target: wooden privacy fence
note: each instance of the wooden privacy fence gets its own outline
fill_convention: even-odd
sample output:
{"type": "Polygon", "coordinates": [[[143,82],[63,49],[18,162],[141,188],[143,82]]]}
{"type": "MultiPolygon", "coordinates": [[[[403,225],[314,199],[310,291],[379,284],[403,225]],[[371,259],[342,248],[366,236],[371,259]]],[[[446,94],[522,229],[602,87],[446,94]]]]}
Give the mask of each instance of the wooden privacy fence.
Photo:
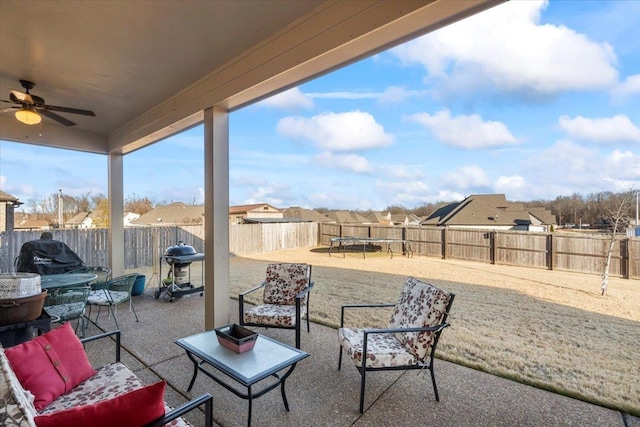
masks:
{"type": "MultiPolygon", "coordinates": [[[[281,223],[277,224],[245,224],[230,226],[230,253],[237,255],[247,255],[291,248],[316,246],[318,242],[318,223],[281,223]]],[[[204,252],[203,226],[185,226],[181,227],[125,227],[125,270],[153,266],[168,247],[181,241],[193,247],[197,252],[204,252]]],[[[107,229],[64,229],[60,230],[51,230],[54,239],[65,242],[88,265],[109,265],[107,233],[107,229]]],[[[19,254],[22,244],[40,237],[42,231],[16,231],[0,233],[0,272],[13,272],[13,261],[19,254]]]]}
{"type": "MultiPolygon", "coordinates": [[[[592,234],[588,235],[580,234],[544,233],[517,231],[496,231],[434,227],[389,227],[357,225],[323,224],[319,224],[319,242],[323,245],[330,245],[332,237],[365,237],[410,240],[414,255],[434,256],[449,259],[457,259],[499,264],[597,274],[603,274],[610,241],[609,236],[592,234]]],[[[640,278],[640,238],[616,238],[613,249],[610,266],[610,275],[626,278],[640,278]]],[[[393,251],[402,252],[401,245],[393,251]]]]}
{"type": "MultiPolygon", "coordinates": [[[[405,240],[410,242],[414,254],[435,257],[596,274],[603,274],[610,239],[606,236],[556,233],[542,233],[515,231],[489,231],[466,229],[451,229],[436,227],[391,227],[305,223],[276,223],[272,224],[243,224],[230,226],[229,249],[231,254],[241,256],[286,249],[330,245],[332,237],[364,237],[405,240]]],[[[204,252],[203,226],[185,226],[181,227],[137,227],[125,228],[125,269],[132,269],[154,266],[168,246],[176,244],[180,241],[192,246],[199,252],[204,252]]],[[[52,231],[54,239],[64,241],[89,265],[109,265],[107,229],[64,229],[52,231]]],[[[616,239],[610,266],[610,275],[627,278],[640,278],[640,238],[633,237],[616,239]]],[[[0,233],[0,272],[13,272],[13,262],[24,242],[39,238],[41,231],[15,231],[10,233],[0,233]]],[[[393,253],[403,253],[402,243],[392,243],[393,253]]]]}

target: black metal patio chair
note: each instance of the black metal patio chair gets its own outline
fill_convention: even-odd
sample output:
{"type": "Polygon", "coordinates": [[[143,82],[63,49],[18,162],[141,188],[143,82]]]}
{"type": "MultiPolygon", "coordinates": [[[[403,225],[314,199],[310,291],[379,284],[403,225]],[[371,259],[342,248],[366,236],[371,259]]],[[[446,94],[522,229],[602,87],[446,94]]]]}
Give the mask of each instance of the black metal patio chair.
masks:
{"type": "Polygon", "coordinates": [[[311,331],[308,312],[309,296],[314,284],[311,280],[311,264],[280,263],[279,264],[268,264],[266,274],[266,279],[259,285],[239,295],[239,321],[241,326],[254,326],[289,329],[295,329],[295,342],[296,348],[300,348],[301,334],[300,335],[302,317],[306,317],[307,331],[311,331]],[[244,298],[247,294],[254,292],[263,288],[263,304],[251,308],[245,309],[244,298]]]}
{"type": "Polygon", "coordinates": [[[366,372],[393,370],[428,369],[430,372],[436,401],[439,400],[434,371],[434,355],[438,341],[443,330],[448,326],[447,320],[455,295],[409,276],[405,282],[398,303],[378,304],[355,304],[342,306],[340,328],[338,332],[340,347],[338,369],[341,369],[343,349],[352,360],[361,376],[359,411],[363,414],[366,372]],[[388,327],[383,329],[353,329],[344,327],[345,311],[349,309],[378,308],[395,307],[388,327]]]}

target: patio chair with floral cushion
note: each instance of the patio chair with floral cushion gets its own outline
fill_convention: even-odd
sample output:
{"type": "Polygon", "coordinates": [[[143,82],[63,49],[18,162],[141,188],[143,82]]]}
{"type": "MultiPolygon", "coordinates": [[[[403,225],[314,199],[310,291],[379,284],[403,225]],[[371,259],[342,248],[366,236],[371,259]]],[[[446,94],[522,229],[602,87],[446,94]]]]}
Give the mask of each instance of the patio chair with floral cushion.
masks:
{"type": "Polygon", "coordinates": [[[99,287],[107,283],[111,276],[111,270],[109,267],[101,266],[84,266],[68,272],[69,273],[89,273],[96,274],[97,277],[88,284],[93,288],[99,287]]]}
{"type": "Polygon", "coordinates": [[[342,306],[340,327],[338,333],[340,347],[338,369],[341,369],[343,349],[352,360],[361,375],[361,384],[359,410],[363,414],[366,372],[389,370],[429,369],[431,376],[436,401],[439,400],[433,365],[436,347],[443,329],[449,326],[447,320],[455,295],[409,276],[405,282],[398,303],[380,304],[355,304],[342,306]],[[395,307],[388,327],[383,329],[353,329],[344,327],[345,310],[366,308],[375,309],[382,307],[395,307]],[[363,357],[367,363],[362,363],[363,357]]]}
{"type": "Polygon", "coordinates": [[[109,315],[112,315],[117,329],[119,329],[116,313],[117,305],[124,303],[129,302],[129,309],[133,312],[137,323],[139,320],[133,304],[131,294],[134,283],[137,277],[137,273],[133,273],[110,279],[104,285],[96,284],[92,286],[93,289],[89,295],[87,303],[89,307],[89,313],[88,317],[90,318],[92,306],[98,306],[98,312],[95,319],[97,323],[101,307],[106,307],[109,311],[109,315]]]}
{"type": "Polygon", "coordinates": [[[296,348],[300,348],[300,326],[302,317],[306,317],[307,331],[310,331],[308,311],[309,295],[314,285],[311,281],[311,264],[280,263],[278,264],[268,264],[266,272],[266,278],[261,284],[239,295],[239,320],[241,326],[254,326],[290,329],[295,329],[295,342],[296,348]],[[263,288],[263,304],[245,310],[244,297],[248,294],[263,288]]]}
{"type": "Polygon", "coordinates": [[[77,334],[80,329],[80,337],[84,338],[87,323],[87,319],[84,317],[86,304],[91,288],[90,286],[83,286],[79,287],[66,287],[50,289],[45,300],[43,310],[51,317],[53,321],[61,323],[77,319],[77,324],[75,330],[77,334]]]}

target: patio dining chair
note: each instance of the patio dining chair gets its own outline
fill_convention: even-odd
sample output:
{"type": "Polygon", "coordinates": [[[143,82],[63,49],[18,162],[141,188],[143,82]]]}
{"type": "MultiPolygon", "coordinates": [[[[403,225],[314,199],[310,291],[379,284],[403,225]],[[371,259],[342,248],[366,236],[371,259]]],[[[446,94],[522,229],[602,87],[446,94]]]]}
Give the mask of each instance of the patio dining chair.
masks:
{"type": "Polygon", "coordinates": [[[95,279],[88,283],[93,288],[99,287],[107,283],[111,276],[111,270],[109,267],[101,266],[83,266],[66,273],[90,273],[98,275],[95,279]]]}
{"type": "Polygon", "coordinates": [[[405,282],[398,303],[380,304],[355,304],[342,306],[340,327],[338,333],[340,347],[338,369],[341,369],[343,349],[352,360],[361,376],[359,411],[363,414],[366,372],[394,370],[429,369],[436,401],[439,400],[434,371],[434,355],[438,341],[443,330],[448,326],[447,320],[455,295],[409,276],[405,282]],[[374,310],[382,307],[395,307],[387,328],[379,329],[354,329],[344,327],[345,310],[369,308],[374,310]]]}
{"type": "Polygon", "coordinates": [[[62,287],[49,290],[44,302],[43,310],[56,322],[62,323],[77,319],[76,329],[75,327],[76,335],[80,330],[80,337],[84,338],[87,325],[87,320],[84,315],[87,301],[91,288],[90,286],[83,286],[79,287],[62,287]]]}
{"type": "Polygon", "coordinates": [[[296,348],[300,348],[301,334],[300,335],[302,317],[306,317],[307,331],[311,331],[308,312],[309,296],[314,284],[311,280],[311,265],[305,264],[283,263],[276,263],[267,265],[265,280],[259,285],[239,295],[239,321],[241,326],[252,326],[291,329],[295,329],[295,342],[296,348]],[[249,294],[263,288],[263,304],[250,308],[245,308],[244,297],[249,294]]]}
{"type": "Polygon", "coordinates": [[[87,303],[89,307],[89,312],[88,317],[90,318],[93,306],[98,306],[98,311],[96,318],[96,323],[99,317],[101,308],[106,307],[113,318],[117,329],[119,329],[117,318],[117,305],[124,303],[129,302],[129,309],[133,312],[137,322],[139,321],[132,299],[131,294],[134,283],[137,277],[137,273],[133,273],[110,279],[104,284],[98,284],[93,286],[93,290],[90,292],[87,303]]]}

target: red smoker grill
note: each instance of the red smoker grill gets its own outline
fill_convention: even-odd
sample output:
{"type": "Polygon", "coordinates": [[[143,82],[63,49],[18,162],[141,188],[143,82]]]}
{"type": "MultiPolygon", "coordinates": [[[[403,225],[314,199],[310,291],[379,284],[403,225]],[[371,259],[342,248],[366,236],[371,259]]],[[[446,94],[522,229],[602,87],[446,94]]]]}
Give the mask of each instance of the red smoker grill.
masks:
{"type": "Polygon", "coordinates": [[[163,255],[160,256],[160,269],[159,274],[162,279],[162,261],[164,260],[169,266],[169,271],[167,277],[159,281],[159,287],[154,295],[157,300],[163,294],[171,303],[178,297],[188,294],[199,292],[201,297],[203,295],[204,285],[204,271],[202,271],[201,284],[198,288],[191,283],[190,264],[197,261],[204,261],[204,253],[197,253],[193,247],[180,242],[178,244],[168,247],[163,255]]]}

